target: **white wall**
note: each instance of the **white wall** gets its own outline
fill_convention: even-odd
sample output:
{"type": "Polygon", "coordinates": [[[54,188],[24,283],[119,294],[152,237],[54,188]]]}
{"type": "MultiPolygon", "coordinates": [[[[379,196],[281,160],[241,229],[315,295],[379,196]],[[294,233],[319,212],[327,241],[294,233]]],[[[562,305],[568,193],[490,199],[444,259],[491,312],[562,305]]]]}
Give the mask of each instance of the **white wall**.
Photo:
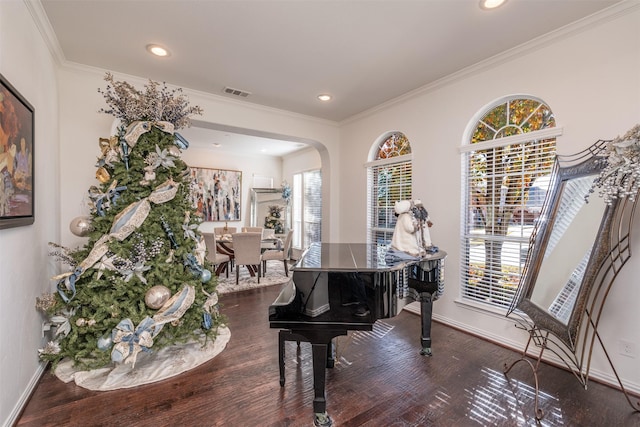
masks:
{"type": "MultiPolygon", "coordinates": [[[[459,278],[460,145],[468,122],[479,109],[499,97],[515,93],[527,93],[540,97],[550,105],[565,133],[558,141],[558,152],[566,154],[581,150],[599,138],[611,138],[625,131],[640,120],[640,11],[618,17],[548,43],[537,43],[531,50],[508,59],[493,60],[484,66],[452,77],[340,125],[185,89],[192,102],[204,108],[204,121],[287,137],[316,146],[323,170],[323,241],[365,242],[366,182],[364,163],[372,143],[387,130],[401,130],[410,138],[414,151],[414,195],[424,201],[435,223],[431,233],[433,242],[447,251],[447,292],[435,305],[435,318],[507,344],[521,346],[524,338],[499,314],[491,314],[457,303],[459,278]]],[[[83,242],[67,230],[70,219],[85,213],[83,199],[89,186],[95,183],[95,162],[98,152],[98,138],[109,136],[113,117],[96,112],[105,104],[96,90],[105,86],[104,71],[68,65],[57,69],[34,23],[28,2],[0,0],[0,71],[34,105],[36,112],[36,223],[30,226],[0,231],[0,321],[0,422],[11,424],[39,373],[37,348],[41,347],[40,326],[42,319],[34,307],[35,298],[52,287],[49,278],[55,270],[46,245],[50,241],[72,246],[83,242]]],[[[615,343],[619,338],[632,342],[640,354],[640,312],[637,308],[640,292],[633,279],[640,274],[640,263],[631,261],[620,275],[610,297],[601,330],[621,376],[639,390],[638,360],[619,356],[615,343]]],[[[594,367],[606,377],[609,371],[598,350],[594,367]]],[[[143,78],[115,75],[140,87],[147,81],[143,78]]],[[[636,256],[640,251],[638,223],[632,245],[636,256]]],[[[283,177],[293,173],[285,159],[283,177]]],[[[501,369],[502,361],[496,361],[496,369],[501,369]]]]}
{"type": "MultiPolygon", "coordinates": [[[[339,207],[351,207],[341,210],[340,241],[366,241],[366,176],[364,167],[370,147],[380,135],[389,130],[400,130],[408,136],[413,150],[414,197],[422,199],[434,224],[430,234],[434,244],[447,251],[445,296],[434,304],[435,318],[496,341],[522,348],[526,337],[500,314],[493,314],[459,303],[460,267],[461,158],[458,149],[464,142],[464,132],[475,113],[496,99],[510,94],[531,94],[543,99],[554,111],[558,126],[564,127],[564,134],[557,141],[558,154],[570,154],[583,150],[599,139],[608,139],[624,133],[640,120],[640,8],[636,2],[633,12],[588,25],[570,34],[559,34],[557,40],[545,39],[513,53],[512,57],[493,60],[445,80],[342,124],[340,139],[350,143],[342,145],[341,158],[351,160],[341,164],[339,207]]],[[[640,288],[633,278],[640,276],[640,263],[632,258],[619,277],[608,302],[600,330],[620,374],[635,392],[640,390],[640,371],[637,367],[640,356],[640,288]],[[637,359],[621,356],[616,348],[619,338],[635,343],[637,359]]],[[[596,350],[593,373],[616,382],[600,350],[596,350]]],[[[640,254],[640,244],[637,234],[634,240],[634,254],[640,254]]],[[[502,361],[496,361],[496,369],[501,369],[502,361]]]]}
{"type": "Polygon", "coordinates": [[[44,345],[41,335],[41,323],[44,319],[35,309],[35,299],[49,289],[53,268],[48,252],[47,241],[58,241],[59,203],[58,97],[55,64],[31,17],[30,12],[23,1],[0,1],[0,72],[35,109],[34,167],[35,201],[35,223],[29,226],[0,230],[0,389],[0,425],[10,425],[17,417],[18,413],[38,379],[43,366],[39,363],[37,349],[44,345]]]}
{"type": "MultiPolygon", "coordinates": [[[[284,157],[282,168],[283,178],[288,181],[289,185],[292,185],[293,181],[293,175],[299,173],[307,171],[320,169],[322,166],[321,156],[316,149],[310,147],[298,151],[284,157]]],[[[300,256],[304,248],[292,248],[292,259],[299,259],[300,256]]],[[[339,181],[337,183],[339,186],[339,181]]]]}
{"type": "MultiPolygon", "coordinates": [[[[218,154],[215,149],[196,148],[192,147],[184,151],[182,158],[189,166],[222,169],[238,170],[242,172],[242,197],[241,220],[236,222],[227,222],[230,227],[250,226],[251,204],[250,190],[254,187],[253,182],[254,175],[261,177],[269,177],[273,179],[273,188],[279,188],[285,179],[291,186],[293,174],[303,171],[321,168],[322,164],[320,155],[315,147],[310,146],[284,157],[262,156],[241,156],[224,153],[218,154]]],[[[202,232],[213,232],[214,227],[224,226],[224,222],[203,222],[199,228],[202,232]]]]}
{"type": "MultiPolygon", "coordinates": [[[[96,89],[105,87],[104,76],[105,71],[78,65],[63,67],[59,72],[61,140],[61,197],[62,201],[61,226],[63,245],[76,246],[83,243],[82,239],[71,234],[68,229],[69,220],[85,213],[83,200],[89,186],[95,184],[95,161],[99,153],[98,144],[99,137],[108,137],[113,120],[112,116],[96,112],[106,104],[96,89]]],[[[325,195],[327,203],[323,215],[327,224],[325,240],[336,240],[340,217],[329,207],[338,200],[338,192],[331,192],[331,181],[337,181],[337,162],[333,159],[338,157],[338,128],[335,123],[242,102],[183,88],[191,103],[202,107],[204,115],[193,117],[200,122],[246,130],[250,133],[302,142],[314,147],[322,159],[323,179],[327,186],[325,195]]],[[[140,88],[149,82],[144,78],[114,73],[116,80],[124,80],[140,88]]],[[[190,148],[184,152],[184,159],[197,159],[196,149],[190,148]]],[[[246,180],[251,178],[243,173],[243,194],[250,188],[246,180]]],[[[220,162],[221,167],[232,170],[231,162],[220,162]]]]}
{"type": "MultiPolygon", "coordinates": [[[[273,178],[274,186],[279,186],[282,179],[281,177],[282,161],[281,157],[263,156],[233,156],[225,153],[217,154],[215,149],[200,149],[191,147],[183,152],[182,159],[190,166],[207,168],[237,170],[242,172],[241,221],[229,221],[227,226],[240,228],[244,226],[250,226],[250,218],[251,214],[250,201],[250,190],[253,186],[253,175],[268,176],[273,178]]],[[[225,226],[224,222],[204,222],[200,225],[199,229],[204,232],[213,232],[214,227],[225,226]]]]}
{"type": "Polygon", "coordinates": [[[282,169],[282,177],[291,185],[293,181],[293,175],[301,172],[318,169],[322,167],[321,157],[316,149],[310,147],[298,151],[288,155],[283,158],[282,169]]]}

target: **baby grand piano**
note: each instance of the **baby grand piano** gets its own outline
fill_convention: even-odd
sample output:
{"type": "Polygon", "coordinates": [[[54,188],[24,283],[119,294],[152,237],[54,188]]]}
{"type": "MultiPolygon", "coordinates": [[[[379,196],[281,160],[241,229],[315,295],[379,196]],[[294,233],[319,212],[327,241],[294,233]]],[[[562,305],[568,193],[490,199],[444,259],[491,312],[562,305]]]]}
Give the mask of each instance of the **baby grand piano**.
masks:
{"type": "Polygon", "coordinates": [[[269,309],[270,328],[279,329],[280,353],[280,385],[284,385],[284,366],[283,351],[285,339],[311,342],[312,348],[314,387],[314,426],[331,426],[332,422],[326,411],[325,386],[325,367],[333,367],[333,338],[358,330],[370,331],[377,320],[396,316],[405,305],[413,301],[420,301],[422,322],[421,355],[431,355],[431,340],[430,336],[432,303],[442,293],[444,284],[444,260],[447,254],[442,251],[431,253],[419,260],[407,260],[387,261],[387,247],[373,244],[329,243],[314,243],[292,268],[292,278],[269,309]]]}

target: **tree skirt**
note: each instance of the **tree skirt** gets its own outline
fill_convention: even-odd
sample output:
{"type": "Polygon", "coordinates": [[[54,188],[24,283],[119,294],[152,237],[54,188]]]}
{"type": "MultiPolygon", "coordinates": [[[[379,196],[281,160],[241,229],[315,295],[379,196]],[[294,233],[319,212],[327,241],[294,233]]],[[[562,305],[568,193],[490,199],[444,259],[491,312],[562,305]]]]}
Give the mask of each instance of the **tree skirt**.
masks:
{"type": "Polygon", "coordinates": [[[229,273],[229,278],[226,278],[225,273],[218,277],[218,284],[216,290],[219,295],[250,289],[276,285],[281,285],[286,283],[292,278],[292,273],[289,271],[289,278],[285,275],[283,262],[279,261],[272,261],[267,264],[267,272],[264,277],[260,277],[260,283],[257,282],[257,276],[251,277],[246,267],[241,266],[240,269],[239,281],[237,285],[235,281],[236,269],[239,266],[235,266],[233,271],[229,273]]]}
{"type": "MultiPolygon", "coordinates": [[[[220,327],[215,341],[207,343],[204,348],[200,342],[181,345],[172,346],[148,353],[143,352],[139,353],[134,368],[129,364],[120,364],[104,368],[87,371],[79,371],[74,368],[72,360],[64,360],[58,364],[54,372],[57,377],[65,383],[73,381],[79,386],[90,390],[103,391],[134,387],[159,381],[175,376],[194,368],[208,361],[224,350],[230,338],[230,330],[226,327],[220,327]]],[[[257,284],[257,277],[251,277],[244,266],[240,268],[240,276],[238,286],[235,282],[235,270],[229,274],[228,280],[224,275],[218,278],[217,293],[223,294],[267,286],[282,285],[291,280],[291,271],[289,277],[285,276],[283,262],[269,262],[266,275],[257,284]]]]}
{"type": "Polygon", "coordinates": [[[54,372],[57,377],[65,383],[73,381],[79,386],[90,390],[103,391],[134,387],[159,381],[175,376],[194,368],[210,360],[224,350],[230,338],[230,330],[227,326],[218,328],[218,334],[215,340],[209,340],[204,348],[200,342],[171,346],[148,353],[143,352],[139,353],[134,367],[129,364],[120,364],[109,367],[87,371],[79,371],[74,369],[72,360],[65,360],[58,364],[54,372]]]}

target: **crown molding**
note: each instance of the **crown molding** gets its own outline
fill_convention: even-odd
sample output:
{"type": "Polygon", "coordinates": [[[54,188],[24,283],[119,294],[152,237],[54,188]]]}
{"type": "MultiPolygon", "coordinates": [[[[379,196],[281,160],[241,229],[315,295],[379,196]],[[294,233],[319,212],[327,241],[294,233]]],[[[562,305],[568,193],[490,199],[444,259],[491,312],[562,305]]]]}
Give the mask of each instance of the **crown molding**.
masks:
{"type": "MultiPolygon", "coordinates": [[[[184,90],[215,101],[252,109],[273,114],[283,115],[334,127],[339,127],[351,123],[387,109],[395,105],[455,83],[469,76],[495,67],[518,58],[562,40],[640,9],[640,0],[624,0],[615,5],[539,37],[533,39],[518,46],[493,56],[393,99],[341,121],[335,121],[324,119],[244,101],[236,100],[211,93],[187,88],[183,88],[184,90]]],[[[52,55],[57,65],[64,69],[104,74],[105,70],[94,67],[67,61],[40,0],[23,0],[52,55]]],[[[138,79],[145,84],[146,79],[113,71],[113,73],[132,79],[138,79]]]]}
{"type": "Polygon", "coordinates": [[[526,56],[532,52],[543,48],[597,26],[634,12],[640,9],[640,0],[623,0],[621,2],[560,28],[526,42],[520,45],[483,60],[475,64],[448,75],[433,82],[371,108],[339,122],[341,126],[360,120],[398,104],[460,81],[474,74],[491,69],[520,57],[526,56]]]}
{"type": "MultiPolygon", "coordinates": [[[[66,59],[62,50],[60,44],[42,5],[41,0],[23,0],[52,55],[57,65],[64,70],[104,75],[107,70],[70,61],[66,59]]],[[[245,101],[237,100],[211,93],[183,87],[185,92],[218,102],[282,116],[288,116],[297,120],[304,120],[327,126],[338,128],[338,122],[326,119],[319,118],[294,112],[261,105],[245,101]]],[[[130,81],[135,81],[145,85],[149,80],[142,77],[119,72],[115,70],[111,70],[112,73],[130,81]]],[[[175,87],[178,85],[167,83],[167,84],[175,87]]]]}
{"type": "Polygon", "coordinates": [[[64,54],[60,46],[60,44],[42,5],[41,0],[22,0],[31,15],[36,26],[49,50],[52,55],[55,62],[58,66],[62,66],[66,61],[64,54]]]}

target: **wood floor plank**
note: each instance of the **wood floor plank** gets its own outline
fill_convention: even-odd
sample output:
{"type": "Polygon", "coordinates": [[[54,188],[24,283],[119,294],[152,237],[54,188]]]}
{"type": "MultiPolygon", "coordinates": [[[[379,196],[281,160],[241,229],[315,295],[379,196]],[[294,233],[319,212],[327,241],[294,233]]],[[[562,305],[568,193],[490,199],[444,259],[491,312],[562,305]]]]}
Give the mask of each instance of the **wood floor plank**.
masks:
{"type": "MultiPolygon", "coordinates": [[[[269,328],[268,308],[279,292],[279,286],[275,286],[220,296],[222,310],[229,319],[231,338],[225,350],[209,362],[176,377],[153,384],[127,389],[105,392],[88,391],[73,384],[65,384],[46,371],[16,424],[23,427],[41,426],[238,426],[295,427],[312,425],[313,384],[311,351],[309,343],[286,342],[285,372],[286,384],[280,388],[277,356],[278,331],[269,328]]],[[[517,359],[518,353],[441,324],[434,323],[432,331],[434,356],[430,357],[419,356],[420,318],[413,314],[404,312],[394,318],[379,320],[371,332],[353,332],[337,339],[337,358],[335,368],[327,370],[326,394],[328,410],[336,426],[350,427],[363,426],[407,427],[412,426],[536,426],[533,411],[533,377],[523,363],[515,366],[508,381],[502,372],[503,364],[517,359]]],[[[592,381],[585,391],[570,373],[553,366],[543,365],[540,372],[541,406],[546,415],[540,426],[640,426],[640,414],[633,412],[620,391],[592,381]]]]}

